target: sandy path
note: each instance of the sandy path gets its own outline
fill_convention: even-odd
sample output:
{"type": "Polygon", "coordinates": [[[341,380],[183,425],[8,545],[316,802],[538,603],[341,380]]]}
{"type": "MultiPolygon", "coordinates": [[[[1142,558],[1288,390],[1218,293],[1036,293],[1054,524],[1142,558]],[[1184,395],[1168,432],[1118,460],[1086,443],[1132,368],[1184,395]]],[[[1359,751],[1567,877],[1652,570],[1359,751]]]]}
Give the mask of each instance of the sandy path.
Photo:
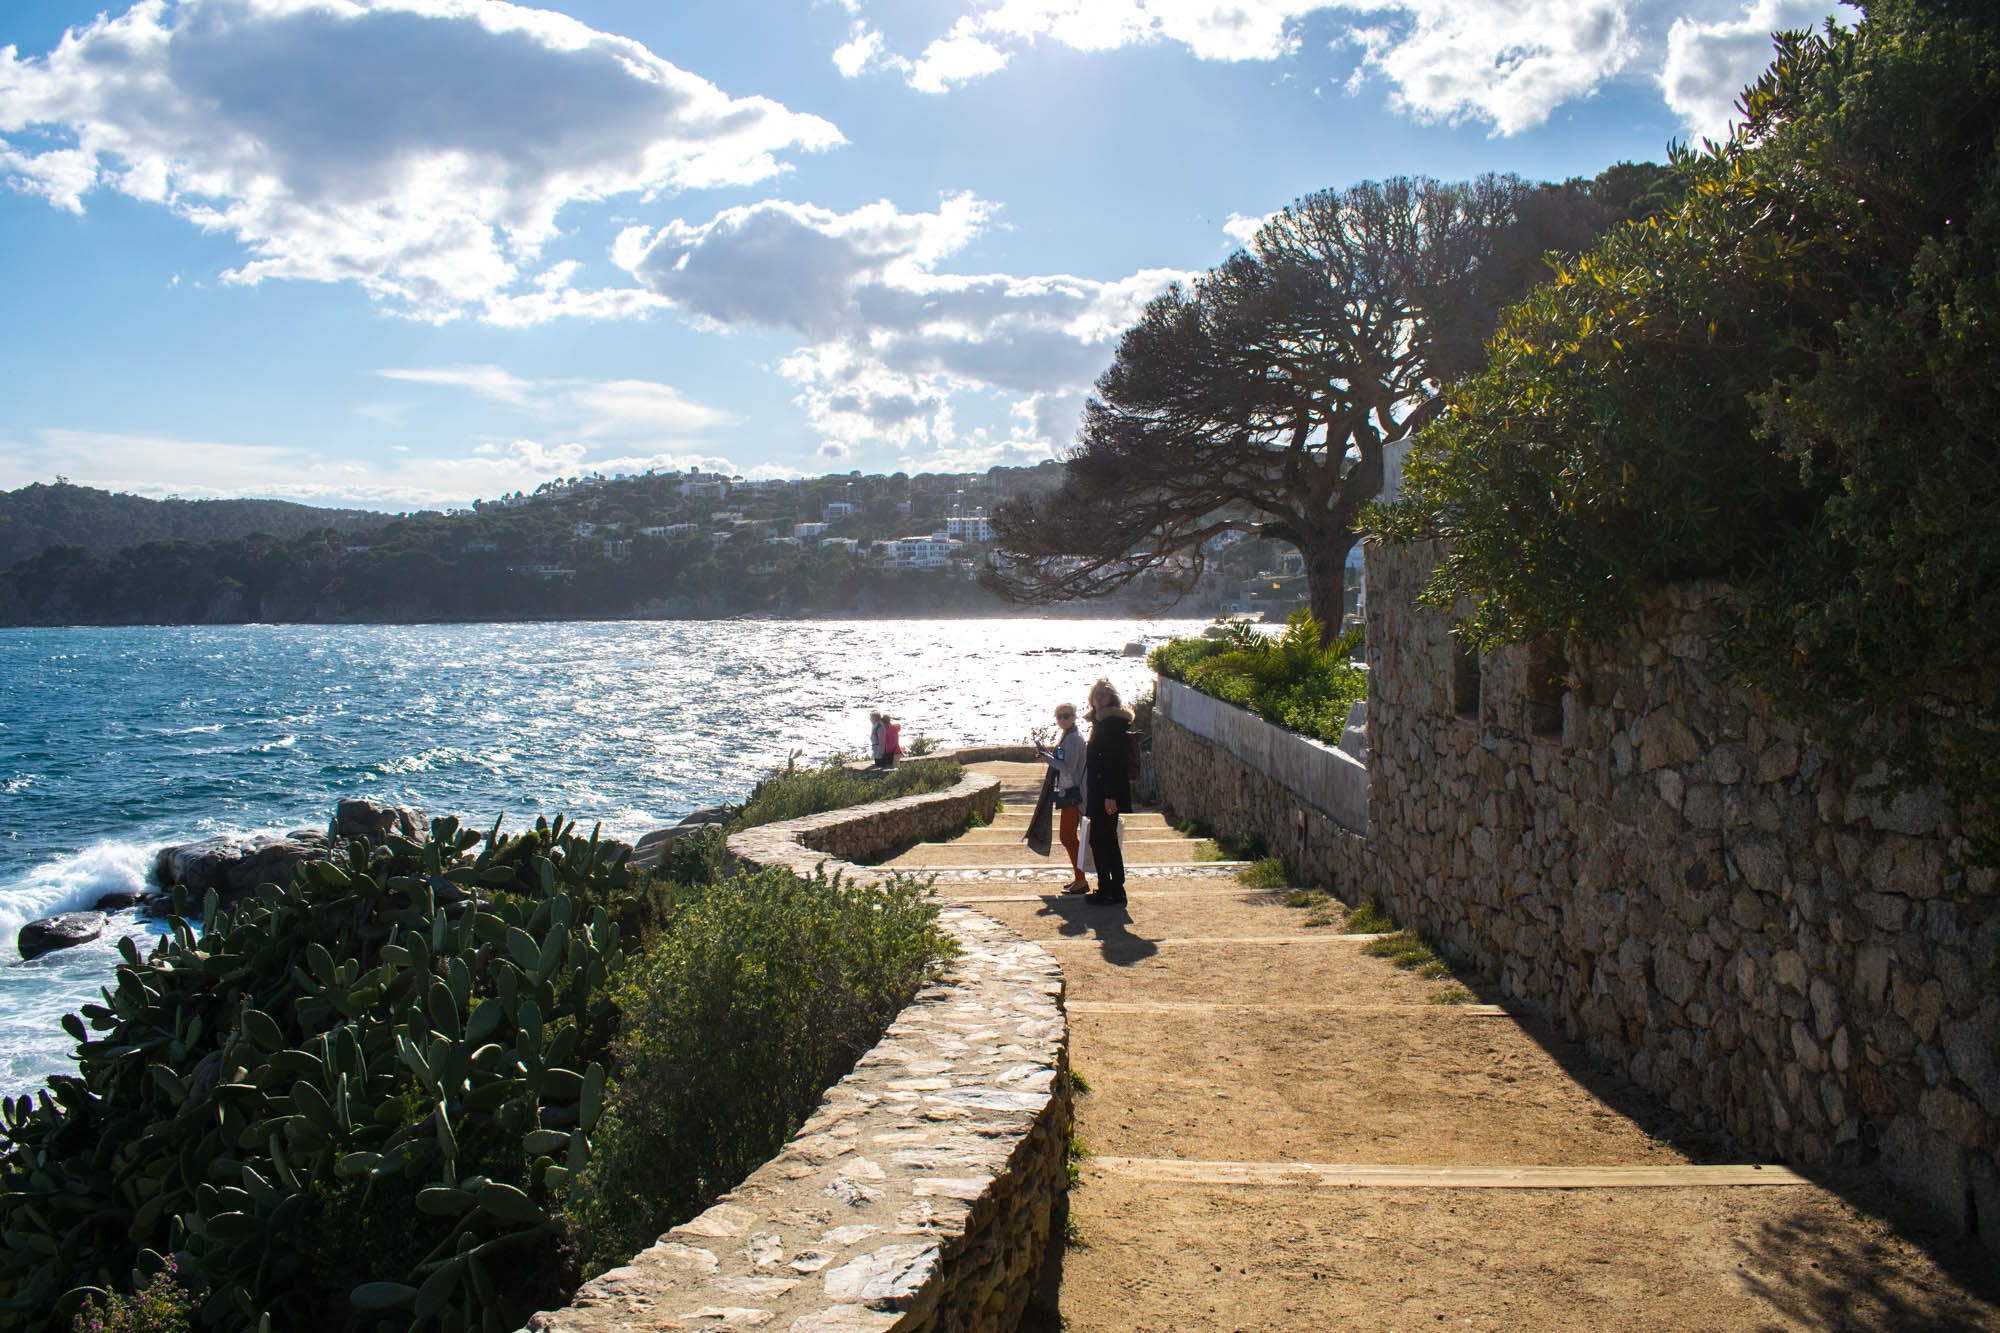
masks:
{"type": "MultiPolygon", "coordinates": [[[[1075,1067],[1092,1089],[1077,1100],[1078,1135],[1089,1149],[1072,1202],[1075,1240],[1064,1253],[1058,1310],[1032,1314],[1027,1328],[1102,1331],[1502,1328],[1676,1330],[2000,1328],[1990,1254],[1925,1235],[1866,1186],[1685,1184],[1691,1163],[1748,1166],[1694,1135],[1629,1083],[1597,1073],[1557,1034],[1491,1004],[1433,1005],[1441,987],[1370,956],[1337,925],[1313,930],[1279,893],[1252,891],[1195,862],[1194,847],[1153,814],[1127,820],[1130,906],[1096,909],[1057,892],[1068,867],[1031,856],[1020,841],[1038,770],[1030,765],[988,764],[1007,783],[1002,817],[953,844],[913,848],[890,864],[940,872],[939,888],[1050,946],[1067,974],[1075,1067]],[[1636,1167],[1602,1188],[1458,1188],[1449,1169],[1636,1167]],[[1330,1185],[1311,1166],[1422,1168],[1417,1187],[1330,1185]]],[[[1780,1168],[1739,1178],[1799,1180],[1780,1168]]]]}

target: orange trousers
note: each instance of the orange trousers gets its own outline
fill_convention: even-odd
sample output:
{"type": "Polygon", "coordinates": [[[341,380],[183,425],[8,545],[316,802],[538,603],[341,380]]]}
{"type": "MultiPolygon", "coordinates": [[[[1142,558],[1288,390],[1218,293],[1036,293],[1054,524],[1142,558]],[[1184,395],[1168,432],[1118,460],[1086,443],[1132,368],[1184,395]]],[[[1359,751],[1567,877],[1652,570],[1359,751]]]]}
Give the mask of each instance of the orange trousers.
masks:
{"type": "Polygon", "coordinates": [[[1073,879],[1082,879],[1082,874],[1077,865],[1079,846],[1080,806],[1074,805],[1058,811],[1058,837],[1068,856],[1072,870],[1073,879]]]}

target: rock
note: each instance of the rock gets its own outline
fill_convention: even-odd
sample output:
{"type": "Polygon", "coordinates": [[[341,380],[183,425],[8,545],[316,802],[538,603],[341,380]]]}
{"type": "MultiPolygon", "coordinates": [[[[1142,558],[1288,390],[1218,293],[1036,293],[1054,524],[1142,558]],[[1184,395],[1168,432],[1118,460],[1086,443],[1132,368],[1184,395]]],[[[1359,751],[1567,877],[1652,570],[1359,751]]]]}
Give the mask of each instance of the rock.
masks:
{"type": "Polygon", "coordinates": [[[309,860],[327,859],[332,848],[325,834],[308,830],[295,836],[260,835],[245,839],[219,837],[163,848],[155,856],[154,878],[165,888],[183,888],[195,899],[213,889],[226,896],[241,895],[266,882],[288,883],[299,865],[309,860]]]}
{"type": "Polygon", "coordinates": [[[728,817],[729,809],[725,806],[714,806],[700,809],[690,813],[680,821],[681,826],[721,823],[728,817]]]}
{"type": "Polygon", "coordinates": [[[102,895],[93,906],[93,910],[106,913],[130,909],[139,906],[152,896],[143,891],[116,891],[102,895]]]}
{"type": "Polygon", "coordinates": [[[337,837],[380,837],[392,834],[419,841],[428,835],[428,821],[421,810],[380,804],[363,798],[346,798],[337,803],[333,829],[337,837]]]}
{"type": "Polygon", "coordinates": [[[101,911],[82,911],[63,914],[30,922],[22,927],[17,938],[17,947],[23,959],[32,959],[49,952],[74,947],[95,940],[102,934],[106,918],[101,911]]]}
{"type": "Polygon", "coordinates": [[[226,868],[242,856],[243,843],[229,837],[214,837],[192,843],[163,847],[156,853],[153,878],[164,887],[184,886],[195,892],[205,892],[208,887],[220,885],[226,868]]]}
{"type": "Polygon", "coordinates": [[[1122,655],[1126,657],[1146,657],[1147,651],[1144,642],[1130,641],[1124,645],[1122,655]]]}
{"type": "Polygon", "coordinates": [[[633,867],[656,868],[678,841],[689,835],[720,826],[719,822],[685,822],[675,826],[650,832],[640,837],[629,862],[633,867]]]}

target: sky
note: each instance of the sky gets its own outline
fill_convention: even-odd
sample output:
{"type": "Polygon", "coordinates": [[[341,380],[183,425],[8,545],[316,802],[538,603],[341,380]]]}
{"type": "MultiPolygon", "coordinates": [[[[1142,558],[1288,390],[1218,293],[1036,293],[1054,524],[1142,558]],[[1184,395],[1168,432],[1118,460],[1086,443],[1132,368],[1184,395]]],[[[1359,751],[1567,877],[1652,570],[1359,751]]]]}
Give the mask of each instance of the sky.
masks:
{"type": "Polygon", "coordinates": [[[700,466],[753,477],[978,469],[1063,456],[1092,383],[1151,296],[1224,260],[1270,214],[1304,193],[1392,176],[1568,178],[1725,132],[1736,93],[1769,61],[1771,31],[1819,23],[1826,0],[1098,0],[585,0],[538,9],[496,0],[152,0],[103,10],[70,0],[5,0],[0,33],[0,490],[57,478],[150,496],[257,496],[388,510],[459,506],[564,476],[700,466]]]}

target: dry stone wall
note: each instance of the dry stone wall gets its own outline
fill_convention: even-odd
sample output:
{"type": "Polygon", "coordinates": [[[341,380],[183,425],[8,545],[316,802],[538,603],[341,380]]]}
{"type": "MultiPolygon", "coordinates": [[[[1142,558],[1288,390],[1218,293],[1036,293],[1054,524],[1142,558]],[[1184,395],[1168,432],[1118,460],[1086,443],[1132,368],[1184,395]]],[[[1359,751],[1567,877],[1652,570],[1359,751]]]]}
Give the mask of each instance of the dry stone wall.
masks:
{"type": "Polygon", "coordinates": [[[1958,836],[1937,794],[1871,797],[1866,766],[1826,752],[1724,674],[1713,647],[1722,586],[1693,583],[1662,592],[1621,640],[1568,660],[1548,644],[1468,658],[1452,640],[1453,619],[1415,604],[1437,551],[1371,548],[1367,551],[1368,833],[1360,837],[1331,816],[1332,796],[1280,781],[1220,743],[1156,714],[1153,764],[1165,803],[1228,833],[1258,832],[1305,882],[1328,884],[1352,902],[1369,896],[1510,997],[1542,1008],[1592,1051],[1697,1120],[1726,1131],[1747,1149],[1802,1164],[1871,1163],[1940,1216],[2000,1251],[2000,902],[1990,876],[1949,879],[1958,836]]]}
{"type": "MultiPolygon", "coordinates": [[[[947,904],[940,921],[962,950],[942,979],[919,995],[781,1152],[713,1206],[619,1268],[585,1284],[569,1307],[533,1318],[535,1333],[607,1333],[638,1328],[768,1329],[775,1333],[1000,1333],[1018,1326],[1066,1208],[1066,1149],[1071,1116],[1062,974],[1045,950],[977,912],[947,904]]],[[[864,881],[886,873],[843,861],[958,827],[973,810],[990,818],[998,803],[998,780],[970,775],[955,789],[764,826],[732,837],[729,850],[752,868],[781,864],[808,875],[818,866],[864,881]]]]}
{"type": "Polygon", "coordinates": [[[1544,649],[1512,648],[1473,664],[1454,652],[1450,619],[1414,604],[1437,552],[1370,549],[1367,555],[1372,889],[1393,912],[1515,996],[1541,1005],[1577,1036],[1684,1112],[1717,1124],[1745,1143],[1803,1164],[1871,1161],[1947,1219],[2000,1246],[2000,911],[1989,875],[1948,889],[1956,832],[1935,792],[1872,800],[1858,766],[1820,749],[1755,694],[1728,683],[1713,650],[1720,585],[1669,588],[1620,641],[1565,662],[1544,649]]]}

